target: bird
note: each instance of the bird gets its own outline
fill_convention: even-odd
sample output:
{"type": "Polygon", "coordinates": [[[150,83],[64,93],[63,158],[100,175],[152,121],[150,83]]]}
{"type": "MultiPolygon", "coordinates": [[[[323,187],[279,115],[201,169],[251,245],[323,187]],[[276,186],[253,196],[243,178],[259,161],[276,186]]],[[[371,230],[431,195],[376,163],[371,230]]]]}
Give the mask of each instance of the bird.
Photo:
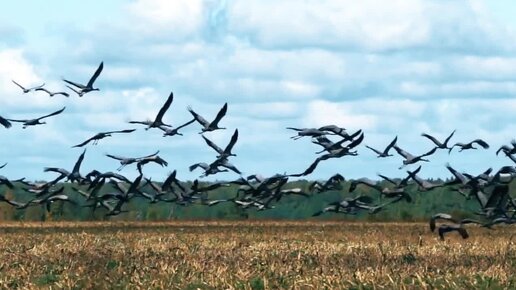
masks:
{"type": "Polygon", "coordinates": [[[107,217],[112,216],[120,215],[120,214],[128,212],[127,210],[123,210],[122,207],[123,206],[125,202],[121,200],[120,200],[116,202],[115,206],[107,205],[107,207],[109,211],[105,216],[107,217]]]}
{"type": "Polygon", "coordinates": [[[168,162],[163,159],[159,156],[158,155],[154,155],[152,156],[148,156],[141,158],[136,162],[137,166],[137,169],[141,175],[142,173],[142,169],[145,164],[152,162],[160,165],[163,167],[168,166],[168,162]]]}
{"type": "Polygon", "coordinates": [[[226,157],[217,157],[219,158],[215,161],[217,164],[217,166],[220,166],[228,169],[240,175],[241,174],[242,174],[233,164],[229,163],[226,157]]]}
{"type": "Polygon", "coordinates": [[[429,160],[423,158],[430,155],[431,155],[435,153],[437,149],[437,147],[435,147],[426,153],[423,154],[418,156],[415,156],[402,149],[396,145],[392,146],[398,153],[400,155],[405,158],[403,161],[403,165],[398,169],[401,169],[407,165],[416,163],[420,161],[423,161],[428,162],[429,160]]]}
{"type": "MultiPolygon", "coordinates": [[[[312,173],[321,161],[333,158],[339,158],[348,155],[354,156],[358,155],[356,151],[349,151],[357,146],[362,142],[364,138],[364,134],[362,132],[357,138],[347,145],[343,147],[340,145],[343,143],[344,139],[336,143],[326,144],[322,144],[316,143],[326,148],[322,151],[326,151],[330,152],[325,154],[315,159],[315,160],[304,172],[297,174],[293,174],[287,175],[293,177],[299,177],[308,175],[312,173]]],[[[321,138],[326,138],[324,137],[318,137],[321,138]]]]}
{"type": "Polygon", "coordinates": [[[83,142],[79,144],[72,146],[72,148],[78,147],[82,147],[89,143],[89,142],[93,141],[92,145],[97,145],[98,141],[103,138],[112,136],[112,134],[119,133],[130,133],[135,131],[137,129],[126,129],[128,130],[124,130],[110,131],[97,133],[97,134],[83,142]]]}
{"type": "Polygon", "coordinates": [[[117,155],[105,154],[106,156],[120,161],[121,166],[116,170],[119,171],[120,171],[126,166],[133,163],[137,163],[139,161],[143,160],[143,159],[152,157],[158,154],[159,152],[159,150],[154,153],[146,156],[134,158],[130,158],[118,156],[117,155]]]}
{"type": "Polygon", "coordinates": [[[516,163],[516,157],[511,154],[506,154],[506,156],[510,159],[515,163],[516,163]]]}
{"type": "Polygon", "coordinates": [[[375,214],[379,212],[389,205],[392,204],[399,202],[403,199],[407,199],[407,196],[409,195],[403,196],[405,195],[399,195],[381,204],[370,206],[369,210],[369,214],[375,214]]]}
{"type": "Polygon", "coordinates": [[[323,183],[316,181],[312,182],[308,187],[309,191],[316,191],[319,193],[332,190],[338,190],[342,189],[341,182],[344,181],[344,177],[340,174],[337,173],[329,178],[328,180],[323,183]]]}
{"type": "Polygon", "coordinates": [[[0,202],[4,202],[19,209],[22,209],[27,207],[28,205],[27,203],[23,204],[25,203],[18,202],[13,200],[7,199],[4,195],[0,194],[0,202]]]}
{"type": "Polygon", "coordinates": [[[344,138],[350,140],[355,138],[353,137],[347,133],[346,129],[335,125],[326,125],[321,127],[320,127],[316,130],[323,131],[328,131],[332,133],[333,134],[338,135],[344,138]]]}
{"type": "Polygon", "coordinates": [[[503,145],[496,151],[496,155],[498,155],[500,151],[502,151],[507,155],[511,155],[516,154],[516,141],[514,138],[511,142],[511,147],[507,145],[503,145]]]}
{"type": "Polygon", "coordinates": [[[445,186],[445,184],[443,183],[433,183],[421,178],[415,174],[409,171],[407,171],[407,172],[414,181],[418,184],[420,192],[421,191],[429,191],[433,189],[445,186]]]}
{"type": "Polygon", "coordinates": [[[456,143],[450,148],[449,149],[449,153],[451,153],[452,149],[455,147],[460,147],[459,153],[460,152],[464,150],[475,149],[478,149],[472,145],[476,144],[480,145],[482,148],[487,149],[489,148],[489,144],[483,140],[481,139],[476,139],[468,143],[456,143]]]}
{"type": "Polygon", "coordinates": [[[452,224],[443,224],[438,227],[438,233],[441,240],[444,240],[444,234],[453,231],[457,231],[462,237],[464,239],[468,238],[469,236],[466,230],[463,226],[466,224],[477,224],[483,226],[487,226],[478,220],[466,218],[467,219],[457,220],[450,215],[446,213],[437,213],[430,218],[429,225],[431,231],[434,232],[436,228],[436,220],[444,220],[454,223],[452,224]]]}
{"type": "Polygon", "coordinates": [[[359,145],[364,139],[364,135],[360,130],[355,133],[351,135],[353,139],[349,140],[344,138],[337,142],[333,142],[324,136],[316,137],[315,140],[312,140],[312,143],[322,146],[324,149],[315,153],[318,154],[325,152],[326,150],[329,154],[338,155],[356,155],[356,153],[349,151],[359,145]],[[342,146],[346,141],[352,141],[348,145],[342,146]],[[361,134],[355,134],[359,132],[361,134]],[[355,139],[356,135],[358,137],[355,139]]]}
{"type": "Polygon", "coordinates": [[[66,86],[67,88],[71,90],[78,95],[80,96],[84,95],[80,92],[82,91],[74,88],[74,87],[67,85],[66,86]]]}
{"type": "MultiPolygon", "coordinates": [[[[353,192],[357,187],[357,186],[361,184],[376,190],[381,194],[379,195],[389,198],[393,198],[397,199],[396,202],[401,200],[402,198],[409,203],[413,201],[412,200],[411,196],[407,193],[405,189],[407,185],[405,181],[401,181],[399,185],[397,185],[393,188],[386,187],[382,186],[380,182],[372,180],[368,178],[362,178],[355,180],[351,181],[349,189],[349,192],[353,192]]],[[[384,176],[379,175],[383,178],[384,176]]]]}
{"type": "Polygon", "coordinates": [[[164,125],[157,127],[164,132],[163,137],[179,135],[182,136],[183,134],[179,132],[179,130],[195,122],[195,119],[193,119],[177,127],[173,128],[168,127],[164,125]]]}
{"type": "Polygon", "coordinates": [[[188,167],[190,172],[198,168],[202,168],[205,172],[201,175],[203,176],[207,176],[216,174],[222,172],[226,172],[229,170],[225,169],[221,169],[220,170],[219,165],[216,160],[214,163],[208,164],[204,162],[202,162],[196,163],[188,167]]]}
{"type": "Polygon", "coordinates": [[[432,141],[436,146],[439,149],[451,149],[448,147],[448,143],[449,141],[456,131],[455,129],[445,140],[443,143],[442,143],[434,137],[430,135],[425,133],[421,134],[421,136],[425,137],[432,141]]]}
{"type": "Polygon", "coordinates": [[[165,187],[162,184],[161,186],[152,181],[151,178],[144,178],[146,182],[145,185],[149,185],[156,193],[155,197],[160,197],[169,192],[163,188],[165,187]]]}
{"type": "Polygon", "coordinates": [[[154,120],[152,121],[129,121],[129,123],[136,124],[144,124],[148,126],[144,129],[147,130],[151,128],[158,128],[163,126],[170,127],[172,127],[170,125],[163,123],[162,119],[164,115],[167,111],[172,103],[174,96],[172,91],[169,95],[169,96],[163,105],[158,112],[154,120]]]}
{"type": "Polygon", "coordinates": [[[456,231],[460,234],[463,239],[467,239],[469,236],[468,232],[466,230],[462,225],[463,224],[442,224],[444,225],[440,225],[438,229],[438,232],[440,239],[444,241],[444,235],[449,232],[456,231]]]}
{"type": "Polygon", "coordinates": [[[55,172],[59,173],[67,178],[68,181],[74,182],[81,183],[83,179],[79,171],[82,163],[84,159],[86,151],[86,149],[84,149],[83,153],[79,156],[71,172],[68,172],[67,170],[60,168],[50,167],[46,167],[43,172],[55,172]]]}
{"type": "Polygon", "coordinates": [[[219,147],[213,142],[207,138],[203,135],[202,134],[202,138],[206,141],[207,145],[214,149],[218,154],[217,158],[220,158],[232,156],[236,156],[236,154],[233,154],[231,151],[235,144],[238,139],[238,129],[235,129],[235,130],[227,146],[223,149],[219,147]]]}
{"type": "Polygon", "coordinates": [[[446,165],[446,167],[454,177],[452,180],[445,183],[446,185],[450,185],[459,184],[463,186],[469,186],[470,184],[470,178],[469,178],[463,174],[454,169],[448,162],[446,165]]]}
{"type": "Polygon", "coordinates": [[[69,80],[63,79],[63,81],[77,88],[78,88],[78,90],[71,88],[73,87],[67,86],[70,88],[75,92],[77,93],[79,97],[81,97],[85,94],[94,91],[99,91],[99,88],[94,88],[93,85],[96,80],[102,71],[103,69],[103,62],[101,62],[97,69],[90,79],[86,85],[80,84],[69,80]]]}
{"type": "Polygon", "coordinates": [[[178,187],[181,191],[185,192],[187,190],[186,189],[177,178],[177,172],[175,169],[174,171],[170,173],[163,183],[161,187],[163,191],[171,191],[172,189],[172,185],[174,185],[178,187]]]}
{"type": "Polygon", "coordinates": [[[308,198],[311,196],[307,193],[303,192],[303,189],[298,187],[296,188],[282,189],[283,185],[287,183],[286,182],[281,184],[280,184],[273,190],[271,190],[271,193],[267,196],[269,197],[263,197],[262,200],[265,200],[264,205],[267,207],[272,207],[269,205],[273,202],[279,202],[282,198],[283,196],[288,195],[295,195],[302,196],[306,198],[308,198]]]}
{"type": "Polygon", "coordinates": [[[228,184],[219,182],[211,183],[210,184],[203,187],[200,187],[199,182],[196,178],[190,187],[191,188],[185,188],[185,191],[182,191],[183,195],[191,197],[197,195],[201,193],[217,189],[218,188],[225,186],[229,186],[228,184]]]}
{"type": "Polygon", "coordinates": [[[108,178],[111,179],[116,179],[123,182],[130,183],[130,181],[124,176],[120,174],[112,172],[108,172],[100,173],[100,171],[90,183],[88,187],[88,190],[90,190],[98,186],[96,185],[108,178]]]}
{"type": "Polygon", "coordinates": [[[1,116],[0,117],[0,124],[3,126],[7,129],[11,127],[12,125],[8,120],[1,116]]]}
{"type": "Polygon", "coordinates": [[[27,128],[28,126],[32,126],[46,124],[46,122],[41,122],[42,119],[60,114],[61,113],[65,110],[66,107],[63,107],[63,108],[57,111],[41,117],[34,119],[7,119],[8,121],[15,122],[19,122],[23,123],[23,129],[27,128]]]}
{"type": "Polygon", "coordinates": [[[453,219],[451,215],[446,213],[438,213],[436,214],[435,214],[430,218],[429,225],[431,231],[434,232],[436,227],[436,221],[439,220],[446,220],[454,223],[458,223],[459,222],[455,219],[453,219]]]}
{"type": "Polygon", "coordinates": [[[391,156],[394,156],[391,154],[389,154],[390,149],[396,144],[397,140],[397,135],[388,145],[384,150],[383,152],[366,145],[365,147],[371,150],[377,154],[378,154],[377,158],[383,158],[391,156]]]}
{"type": "Polygon", "coordinates": [[[57,194],[55,195],[51,195],[41,199],[35,199],[30,201],[29,203],[33,204],[37,204],[44,205],[46,208],[47,212],[50,212],[51,208],[51,204],[56,201],[59,201],[68,202],[74,205],[77,205],[77,203],[71,199],[68,195],[62,194],[57,194]]]}
{"type": "Polygon", "coordinates": [[[490,227],[497,224],[514,224],[516,223],[516,219],[511,217],[499,217],[501,218],[496,218],[485,224],[484,223],[483,227],[491,228],[490,227]]]}
{"type": "Polygon", "coordinates": [[[112,182],[112,183],[118,191],[118,192],[122,194],[116,194],[115,193],[114,198],[127,202],[131,199],[137,194],[139,194],[139,189],[138,189],[143,178],[143,174],[140,173],[130,184],[129,188],[126,188],[118,182],[112,182]]]}
{"type": "Polygon", "coordinates": [[[420,165],[418,168],[413,171],[407,171],[407,176],[399,181],[397,181],[393,179],[381,174],[376,174],[380,177],[386,181],[394,185],[396,189],[397,188],[403,188],[407,186],[410,179],[420,171],[422,167],[420,165]]]}
{"type": "Polygon", "coordinates": [[[201,134],[205,132],[208,132],[221,129],[227,129],[223,127],[219,127],[218,124],[220,121],[225,115],[227,111],[227,103],[225,103],[221,109],[219,111],[215,118],[212,122],[209,122],[201,116],[194,111],[193,110],[190,106],[187,108],[189,112],[193,115],[194,119],[203,126],[200,133],[201,134]]]}
{"type": "Polygon", "coordinates": [[[46,84],[44,83],[41,85],[29,88],[26,88],[21,85],[15,81],[13,79],[12,82],[23,90],[23,93],[30,93],[28,92],[33,91],[41,88],[46,84]]]}
{"type": "Polygon", "coordinates": [[[72,170],[72,171],[68,177],[68,180],[71,182],[77,181],[76,182],[80,184],[83,178],[80,173],[80,171],[79,173],[80,167],[84,159],[86,151],[86,149],[85,148],[78,158],[72,170]]]}
{"type": "Polygon", "coordinates": [[[14,186],[13,182],[16,182],[14,181],[12,181],[7,178],[7,177],[0,175],[0,185],[6,185],[8,188],[13,189],[14,187],[14,186]]]}
{"type": "Polygon", "coordinates": [[[304,128],[286,127],[286,129],[297,131],[297,135],[289,137],[294,140],[296,140],[301,138],[307,136],[314,138],[321,137],[327,135],[337,135],[343,138],[344,140],[349,141],[353,140],[355,137],[361,133],[361,129],[351,135],[346,132],[345,128],[342,128],[335,125],[327,125],[319,128],[304,128]]]}
{"type": "Polygon", "coordinates": [[[60,91],[56,92],[52,92],[50,91],[45,88],[39,87],[40,88],[36,88],[35,91],[43,91],[47,93],[50,97],[54,97],[56,95],[62,95],[66,97],[69,97],[69,94],[66,92],[60,91]]]}
{"type": "Polygon", "coordinates": [[[493,184],[501,184],[499,183],[505,184],[509,184],[516,176],[516,168],[512,166],[504,166],[501,168],[491,177],[488,176],[488,181],[493,184]]]}
{"type": "Polygon", "coordinates": [[[367,186],[379,190],[377,191],[381,191],[382,190],[380,186],[378,181],[373,180],[364,177],[356,180],[352,180],[350,183],[350,186],[348,191],[351,192],[355,191],[358,185],[362,184],[367,186]]]}
{"type": "Polygon", "coordinates": [[[314,137],[318,137],[323,136],[329,134],[325,131],[314,128],[302,128],[286,127],[286,129],[293,130],[297,132],[297,135],[289,137],[292,138],[290,139],[296,140],[306,136],[314,137]]]}
{"type": "Polygon", "coordinates": [[[206,205],[210,207],[213,206],[214,206],[221,203],[227,202],[231,202],[235,201],[235,198],[231,198],[229,199],[221,199],[211,200],[206,203],[206,205]]]}
{"type": "Polygon", "coordinates": [[[371,197],[361,195],[354,198],[345,198],[344,200],[330,203],[327,207],[313,214],[312,217],[319,216],[324,213],[329,212],[339,213],[352,214],[356,214],[360,210],[370,210],[369,202],[372,202],[371,197]]]}

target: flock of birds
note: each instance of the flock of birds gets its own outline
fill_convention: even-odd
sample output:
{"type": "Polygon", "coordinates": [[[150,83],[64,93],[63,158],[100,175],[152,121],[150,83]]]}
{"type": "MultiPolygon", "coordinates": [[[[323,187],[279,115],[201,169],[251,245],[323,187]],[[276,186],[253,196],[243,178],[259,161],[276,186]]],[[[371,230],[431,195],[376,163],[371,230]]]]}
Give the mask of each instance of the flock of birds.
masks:
{"type": "MultiPolygon", "coordinates": [[[[173,203],[184,206],[195,204],[213,206],[223,203],[231,203],[243,209],[269,210],[285,196],[295,195],[307,198],[315,194],[342,189],[343,176],[336,174],[324,182],[316,181],[311,183],[307,193],[300,188],[285,188],[290,177],[302,177],[310,175],[321,162],[330,159],[359,155],[356,149],[365,139],[362,130],[351,133],[333,124],[316,128],[286,128],[295,132],[294,140],[310,136],[312,143],[321,147],[319,155],[304,172],[293,174],[278,174],[268,177],[257,175],[243,176],[241,171],[228,160],[236,155],[232,151],[238,139],[238,128],[234,132],[226,147],[220,147],[204,135],[203,133],[227,129],[218,125],[226,114],[228,107],[226,102],[211,122],[188,106],[188,110],[192,117],[190,121],[175,127],[166,123],[163,118],[174,100],[171,92],[153,120],[129,121],[130,124],[144,125],[146,130],[154,129],[163,131],[163,136],[183,135],[178,131],[195,123],[199,124],[201,137],[217,154],[212,162],[200,162],[189,166],[190,171],[202,169],[201,177],[231,171],[239,175],[237,179],[227,182],[215,182],[202,185],[197,178],[191,183],[179,181],[175,169],[161,185],[144,176],[144,166],[152,162],[163,167],[168,165],[167,161],[158,155],[159,151],[140,157],[128,157],[106,154],[107,157],[118,161],[120,165],[116,171],[103,172],[95,170],[83,175],[80,167],[85,157],[86,148],[79,156],[71,171],[63,168],[47,167],[43,171],[58,174],[53,180],[42,183],[28,182],[24,179],[12,180],[0,175],[0,184],[12,188],[19,186],[34,196],[27,202],[12,200],[0,194],[0,200],[20,210],[40,204],[50,211],[52,203],[58,201],[71,203],[78,206],[89,207],[94,211],[98,208],[105,208],[107,217],[125,213],[124,205],[134,198],[145,198],[151,203],[173,203]],[[224,199],[209,199],[209,191],[232,185],[239,185],[236,197],[224,199]],[[134,163],[139,174],[134,180],[130,180],[120,173],[123,168],[134,163]],[[80,204],[66,192],[62,182],[69,182],[73,184],[71,188],[84,198],[85,202],[80,204]],[[109,190],[100,191],[108,185],[109,190]]],[[[489,228],[497,224],[516,224],[516,200],[509,194],[509,184],[516,175],[516,166],[504,166],[495,172],[490,168],[478,176],[459,172],[447,163],[446,167],[453,177],[447,182],[433,183],[418,176],[421,166],[412,171],[406,171],[407,175],[402,179],[395,179],[379,174],[381,181],[364,178],[351,181],[349,192],[353,192],[360,186],[370,187],[388,201],[376,205],[370,196],[360,195],[331,203],[312,215],[317,216],[328,213],[356,214],[363,211],[374,214],[397,202],[411,202],[412,198],[407,190],[408,186],[416,184],[419,191],[429,191],[442,187],[447,187],[468,199],[477,200],[480,210],[474,213],[482,217],[483,221],[472,219],[457,219],[446,213],[437,213],[430,218],[430,229],[437,232],[442,240],[447,232],[456,231],[464,238],[469,237],[465,225],[474,224],[489,228]]],[[[467,143],[450,143],[454,131],[442,141],[428,134],[421,134],[435,146],[430,150],[418,155],[413,155],[399,146],[396,137],[382,150],[365,146],[380,158],[390,158],[394,152],[404,158],[400,170],[408,165],[429,162],[427,158],[439,150],[447,150],[450,154],[455,147],[460,151],[489,147],[488,143],[479,138],[467,143]]],[[[80,97],[99,89],[93,86],[103,69],[102,62],[86,85],[65,79],[66,87],[80,97]]],[[[43,120],[63,113],[64,107],[54,112],[34,119],[13,119],[0,116],[0,124],[9,129],[14,121],[22,124],[22,128],[45,124],[43,120]]],[[[137,129],[125,129],[97,133],[90,138],[72,147],[83,147],[89,144],[96,145],[101,139],[115,135],[132,133],[137,129]]],[[[43,85],[27,88],[13,80],[14,84],[22,89],[23,93],[42,91],[52,97],[58,95],[69,97],[70,93],[63,91],[50,91],[43,85]]],[[[516,140],[501,147],[495,153],[502,153],[516,163],[516,140]]]]}

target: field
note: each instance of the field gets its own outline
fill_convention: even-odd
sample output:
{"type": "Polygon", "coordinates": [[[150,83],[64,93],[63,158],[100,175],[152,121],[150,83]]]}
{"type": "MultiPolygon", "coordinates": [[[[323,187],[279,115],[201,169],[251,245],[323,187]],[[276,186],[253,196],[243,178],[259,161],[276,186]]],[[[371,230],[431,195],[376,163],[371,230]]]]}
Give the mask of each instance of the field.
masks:
{"type": "Polygon", "coordinates": [[[133,289],[268,289],[287,288],[309,289],[376,288],[512,288],[516,287],[516,248],[512,237],[516,232],[513,227],[499,227],[495,230],[470,227],[470,239],[463,240],[453,233],[442,243],[435,234],[430,233],[426,224],[318,222],[186,222],[148,223],[51,223],[3,223],[0,228],[0,287],[5,288],[65,288],[86,289],[90,288],[133,289]]]}

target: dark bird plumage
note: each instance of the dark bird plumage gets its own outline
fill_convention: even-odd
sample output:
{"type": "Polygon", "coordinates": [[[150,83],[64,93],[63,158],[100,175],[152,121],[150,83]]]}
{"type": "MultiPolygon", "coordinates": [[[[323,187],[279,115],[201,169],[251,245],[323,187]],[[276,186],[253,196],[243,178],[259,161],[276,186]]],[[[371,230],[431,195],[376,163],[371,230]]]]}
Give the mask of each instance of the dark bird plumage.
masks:
{"type": "Polygon", "coordinates": [[[29,126],[32,126],[46,124],[46,122],[41,122],[41,120],[46,118],[60,114],[64,111],[66,107],[63,107],[63,108],[57,111],[41,117],[34,119],[6,119],[9,121],[14,122],[18,122],[23,123],[22,129],[23,128],[24,129],[29,126]]]}
{"type": "Polygon", "coordinates": [[[202,128],[200,133],[202,133],[212,131],[220,129],[227,129],[223,127],[219,127],[218,124],[220,121],[225,115],[227,111],[227,103],[225,103],[221,109],[219,111],[215,118],[212,122],[208,122],[208,121],[198,114],[190,107],[188,107],[188,110],[193,116],[196,121],[204,127],[202,128]]]}
{"type": "Polygon", "coordinates": [[[73,89],[72,87],[68,86],[66,87],[68,87],[78,94],[79,97],[82,97],[83,95],[92,91],[99,91],[99,89],[98,88],[94,88],[93,85],[96,80],[99,76],[103,69],[103,62],[101,62],[97,69],[89,80],[87,84],[85,85],[75,82],[69,80],[63,79],[63,81],[77,88],[78,89],[73,89]]]}

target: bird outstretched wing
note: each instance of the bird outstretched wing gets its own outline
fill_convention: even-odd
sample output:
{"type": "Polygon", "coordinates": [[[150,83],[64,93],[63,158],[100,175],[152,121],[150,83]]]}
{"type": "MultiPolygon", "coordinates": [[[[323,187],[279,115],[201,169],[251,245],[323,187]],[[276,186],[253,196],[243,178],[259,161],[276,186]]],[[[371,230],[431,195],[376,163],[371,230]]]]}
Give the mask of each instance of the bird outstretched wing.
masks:
{"type": "Polygon", "coordinates": [[[94,82],[95,82],[98,77],[99,76],[103,69],[103,62],[101,62],[99,66],[93,75],[90,79],[87,84],[87,87],[92,87],[94,82]]]}

